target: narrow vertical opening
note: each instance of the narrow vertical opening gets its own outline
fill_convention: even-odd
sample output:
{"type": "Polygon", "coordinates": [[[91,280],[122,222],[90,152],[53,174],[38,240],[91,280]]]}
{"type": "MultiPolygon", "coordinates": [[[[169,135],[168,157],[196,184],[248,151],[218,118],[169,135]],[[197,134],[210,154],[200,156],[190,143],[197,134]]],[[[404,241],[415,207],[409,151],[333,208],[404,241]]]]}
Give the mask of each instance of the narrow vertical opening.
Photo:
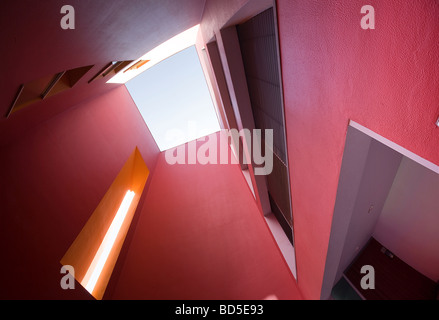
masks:
{"type": "Polygon", "coordinates": [[[149,171],[137,148],[133,152],[128,159],[88,220],[61,260],[61,265],[69,265],[73,267],[75,272],[75,279],[96,299],[101,300],[108,284],[138,204],[148,177],[149,171]]]}

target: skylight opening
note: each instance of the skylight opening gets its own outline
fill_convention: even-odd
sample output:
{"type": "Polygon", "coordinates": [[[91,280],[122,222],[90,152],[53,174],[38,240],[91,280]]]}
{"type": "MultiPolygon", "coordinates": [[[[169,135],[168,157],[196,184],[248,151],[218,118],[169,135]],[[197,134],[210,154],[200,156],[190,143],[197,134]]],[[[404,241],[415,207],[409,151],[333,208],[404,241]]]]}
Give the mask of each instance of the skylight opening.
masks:
{"type": "MultiPolygon", "coordinates": [[[[193,45],[175,54],[127,82],[126,86],[155,141],[161,151],[166,150],[220,131],[219,121],[200,61],[196,48],[193,45]]],[[[144,64],[145,67],[153,60],[144,64]]]]}
{"type": "Polygon", "coordinates": [[[151,67],[173,55],[191,46],[195,45],[197,35],[199,28],[199,24],[177,35],[161,44],[134,61],[124,68],[123,72],[119,72],[113,77],[106,82],[108,83],[121,83],[123,84],[132,79],[151,67]],[[136,65],[138,67],[131,68],[136,65]]]}

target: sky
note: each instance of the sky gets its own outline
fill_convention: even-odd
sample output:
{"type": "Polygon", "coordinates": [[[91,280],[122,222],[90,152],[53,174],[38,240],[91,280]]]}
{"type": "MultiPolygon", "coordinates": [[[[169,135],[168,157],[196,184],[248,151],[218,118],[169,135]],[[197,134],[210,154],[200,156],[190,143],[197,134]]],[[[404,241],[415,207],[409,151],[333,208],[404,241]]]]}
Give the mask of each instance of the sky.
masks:
{"type": "Polygon", "coordinates": [[[129,81],[125,84],[158,146],[161,151],[168,149],[205,136],[220,130],[219,123],[195,47],[191,46],[157,64],[129,81]]]}

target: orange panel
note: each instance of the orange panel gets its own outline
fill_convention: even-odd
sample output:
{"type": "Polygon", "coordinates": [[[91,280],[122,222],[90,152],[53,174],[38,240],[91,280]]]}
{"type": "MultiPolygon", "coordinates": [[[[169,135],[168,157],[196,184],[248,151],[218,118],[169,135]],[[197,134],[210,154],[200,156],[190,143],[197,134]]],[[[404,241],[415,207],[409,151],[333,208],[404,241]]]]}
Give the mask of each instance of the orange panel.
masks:
{"type": "Polygon", "coordinates": [[[81,283],[89,268],[118,210],[125,195],[128,190],[134,191],[135,195],[127,214],[122,225],[103,269],[92,294],[97,299],[101,299],[104,293],[130,225],[135,212],[149,174],[149,170],[146,165],[139,151],[137,146],[124,165],[97,207],[85,225],[64,256],[61,260],[62,265],[72,265],[75,269],[75,278],[81,283]]]}

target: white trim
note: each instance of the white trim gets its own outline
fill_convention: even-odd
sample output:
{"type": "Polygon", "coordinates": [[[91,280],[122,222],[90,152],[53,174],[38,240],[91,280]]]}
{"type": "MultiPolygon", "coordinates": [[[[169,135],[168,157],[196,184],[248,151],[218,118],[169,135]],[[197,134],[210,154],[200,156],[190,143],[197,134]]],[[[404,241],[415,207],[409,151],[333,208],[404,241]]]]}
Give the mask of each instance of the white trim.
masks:
{"type": "Polygon", "coordinates": [[[352,120],[350,120],[348,125],[358,130],[380,142],[403,155],[416,162],[438,174],[439,174],[439,166],[425,159],[414,153],[391,141],[384,137],[361,125],[352,120]]]}

